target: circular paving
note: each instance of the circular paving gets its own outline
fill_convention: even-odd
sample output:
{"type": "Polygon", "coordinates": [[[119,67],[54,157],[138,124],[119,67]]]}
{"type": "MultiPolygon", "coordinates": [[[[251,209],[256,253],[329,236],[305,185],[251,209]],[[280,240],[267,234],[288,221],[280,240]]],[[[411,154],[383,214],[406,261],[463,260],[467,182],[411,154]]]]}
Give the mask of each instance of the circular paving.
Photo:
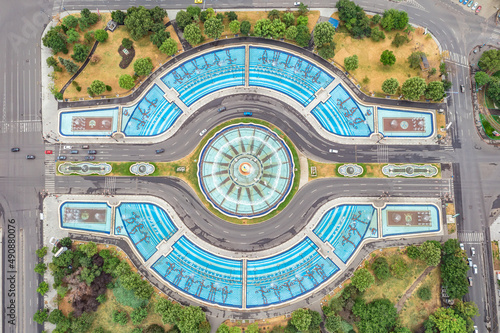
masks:
{"type": "Polygon", "coordinates": [[[198,179],[202,191],[209,202],[217,209],[227,215],[239,218],[253,218],[265,215],[277,207],[286,197],[290,191],[294,175],[294,166],[291,152],[283,140],[267,127],[253,124],[238,124],[223,128],[209,140],[201,152],[198,165],[198,179]]]}

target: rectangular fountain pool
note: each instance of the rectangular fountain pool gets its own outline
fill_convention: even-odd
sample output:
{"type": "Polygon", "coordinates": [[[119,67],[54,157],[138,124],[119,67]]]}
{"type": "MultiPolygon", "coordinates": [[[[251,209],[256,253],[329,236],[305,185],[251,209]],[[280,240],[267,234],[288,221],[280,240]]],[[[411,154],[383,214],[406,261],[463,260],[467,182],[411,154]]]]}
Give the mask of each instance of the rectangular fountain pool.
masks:
{"type": "Polygon", "coordinates": [[[65,202],[60,207],[60,219],[61,227],[67,229],[83,230],[95,232],[99,232],[108,234],[110,233],[112,214],[112,208],[105,203],[93,202],[65,202]]]}

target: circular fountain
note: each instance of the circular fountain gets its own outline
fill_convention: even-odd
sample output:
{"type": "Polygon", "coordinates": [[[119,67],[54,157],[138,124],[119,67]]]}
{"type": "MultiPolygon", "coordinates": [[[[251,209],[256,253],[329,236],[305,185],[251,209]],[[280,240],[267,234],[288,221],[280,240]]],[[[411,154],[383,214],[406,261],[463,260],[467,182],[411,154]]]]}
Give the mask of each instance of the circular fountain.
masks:
{"type": "Polygon", "coordinates": [[[213,136],[202,149],[198,164],[198,179],[202,192],[210,203],[217,209],[227,215],[239,218],[253,218],[262,216],[277,208],[289,193],[292,186],[294,175],[294,169],[293,158],[289,148],[279,136],[268,128],[260,125],[250,124],[238,124],[225,127],[213,136]]]}

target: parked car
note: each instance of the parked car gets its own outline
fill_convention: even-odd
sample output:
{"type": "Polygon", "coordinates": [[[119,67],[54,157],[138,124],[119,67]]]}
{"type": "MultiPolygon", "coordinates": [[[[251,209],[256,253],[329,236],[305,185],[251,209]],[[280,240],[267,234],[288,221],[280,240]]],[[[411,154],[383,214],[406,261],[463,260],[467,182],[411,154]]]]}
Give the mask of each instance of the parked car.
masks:
{"type": "Polygon", "coordinates": [[[475,248],[473,247],[470,248],[471,254],[473,257],[475,254],[475,248]]]}
{"type": "Polygon", "coordinates": [[[222,112],[226,110],[226,107],[222,106],[224,107],[222,107],[217,110],[218,112],[222,112]]]}
{"type": "Polygon", "coordinates": [[[244,116],[251,116],[254,114],[251,112],[244,112],[244,114],[243,112],[244,116]]]}
{"type": "Polygon", "coordinates": [[[474,264],[473,267],[474,274],[477,274],[478,273],[478,269],[477,264],[474,264]]]}
{"type": "Polygon", "coordinates": [[[19,152],[20,150],[20,148],[14,147],[15,148],[11,148],[11,152],[19,152]]]}
{"type": "Polygon", "coordinates": [[[77,154],[80,152],[77,150],[72,150],[71,149],[70,154],[77,154]]]}
{"type": "Polygon", "coordinates": [[[472,277],[468,277],[468,281],[470,286],[473,286],[473,281],[472,277]]]}
{"type": "Polygon", "coordinates": [[[67,158],[67,157],[63,155],[60,155],[56,158],[59,160],[66,160],[67,158]]]}
{"type": "Polygon", "coordinates": [[[475,2],[471,9],[474,11],[475,11],[478,6],[478,2],[475,2]]]}
{"type": "Polygon", "coordinates": [[[465,91],[465,86],[464,85],[460,85],[461,92],[464,93],[465,91]]]}
{"type": "Polygon", "coordinates": [[[45,154],[51,154],[54,152],[51,150],[45,150],[45,154]]]}
{"type": "Polygon", "coordinates": [[[95,156],[85,156],[85,160],[88,160],[86,161],[91,160],[95,160],[95,156]]]}
{"type": "Polygon", "coordinates": [[[28,155],[27,154],[26,159],[35,159],[35,156],[33,155],[28,155]]]}
{"type": "Polygon", "coordinates": [[[464,251],[465,251],[465,248],[463,243],[460,243],[459,245],[461,250],[464,251]]]}
{"type": "Polygon", "coordinates": [[[72,147],[73,146],[66,145],[62,147],[64,148],[62,149],[71,149],[72,147]]]}
{"type": "Polygon", "coordinates": [[[468,258],[468,263],[471,268],[473,266],[472,259],[470,258],[468,258]]]}
{"type": "Polygon", "coordinates": [[[469,4],[467,3],[472,1],[474,0],[466,0],[462,3],[465,5],[469,4]]]}
{"type": "Polygon", "coordinates": [[[475,14],[478,14],[482,8],[482,6],[478,6],[478,7],[475,12],[477,13],[475,14]]]}
{"type": "Polygon", "coordinates": [[[88,154],[94,155],[98,153],[97,152],[96,150],[88,150],[88,154]]]}
{"type": "Polygon", "coordinates": [[[207,131],[207,129],[203,129],[199,134],[201,136],[203,136],[207,131]]]}
{"type": "Polygon", "coordinates": [[[157,154],[158,154],[162,153],[166,150],[162,148],[160,149],[158,149],[154,152],[157,154]]]}
{"type": "Polygon", "coordinates": [[[298,6],[296,7],[300,6],[301,2],[294,2],[294,6],[298,6]]]}
{"type": "Polygon", "coordinates": [[[334,149],[329,149],[329,153],[333,153],[337,154],[338,152],[338,150],[334,149]]]}
{"type": "Polygon", "coordinates": [[[82,145],[82,149],[89,149],[89,145],[82,145]]]}
{"type": "Polygon", "coordinates": [[[473,5],[474,1],[473,0],[469,1],[469,3],[467,5],[470,9],[472,5],[473,5]]]}

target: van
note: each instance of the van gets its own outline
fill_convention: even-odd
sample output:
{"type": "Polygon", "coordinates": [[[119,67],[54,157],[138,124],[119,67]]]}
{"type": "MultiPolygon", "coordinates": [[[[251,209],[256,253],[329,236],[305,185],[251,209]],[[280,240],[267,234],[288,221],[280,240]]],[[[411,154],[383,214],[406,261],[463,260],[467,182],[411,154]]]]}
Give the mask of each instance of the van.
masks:
{"type": "Polygon", "coordinates": [[[70,154],[77,154],[80,152],[77,150],[72,150],[71,149],[70,154]]]}

